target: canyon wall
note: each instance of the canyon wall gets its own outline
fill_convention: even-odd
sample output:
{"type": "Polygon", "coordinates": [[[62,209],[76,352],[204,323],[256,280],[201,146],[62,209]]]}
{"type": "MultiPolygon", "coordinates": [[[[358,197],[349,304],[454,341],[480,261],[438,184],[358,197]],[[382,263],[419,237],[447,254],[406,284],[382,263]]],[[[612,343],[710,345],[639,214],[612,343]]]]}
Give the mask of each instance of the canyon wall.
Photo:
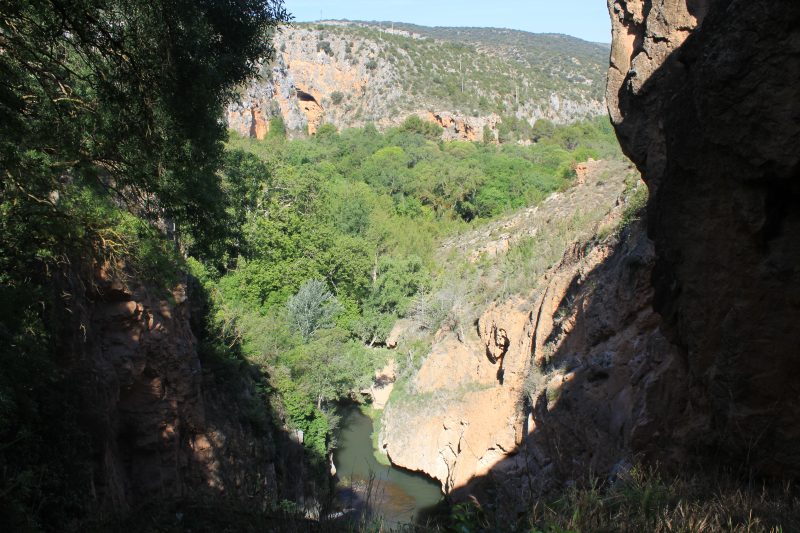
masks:
{"type": "Polygon", "coordinates": [[[142,505],[208,498],[248,501],[254,510],[271,507],[282,497],[303,501],[303,451],[272,424],[266,399],[258,396],[256,385],[265,378],[254,368],[247,369],[245,362],[201,360],[191,322],[193,304],[197,305],[197,291],[180,282],[170,291],[159,290],[124,274],[124,268],[106,268],[67,276],[61,290],[69,297],[70,323],[66,325],[64,339],[72,339],[65,348],[64,370],[75,384],[74,394],[81,403],[79,426],[91,441],[91,493],[97,509],[107,513],[124,515],[142,505]]]}
{"type": "Polygon", "coordinates": [[[655,244],[654,306],[665,321],[663,329],[670,341],[681,347],[688,371],[689,411],[708,422],[686,430],[685,438],[694,448],[763,474],[790,476],[800,474],[800,400],[800,333],[796,325],[800,311],[800,57],[800,4],[793,1],[737,0],[623,1],[609,1],[614,37],[607,98],[612,118],[624,150],[639,168],[651,191],[648,215],[648,231],[655,244]]]}
{"type": "MultiPolygon", "coordinates": [[[[476,323],[477,334],[440,330],[430,354],[410,384],[425,408],[403,410],[411,398],[391,398],[385,414],[381,445],[395,463],[434,475],[455,498],[472,496],[521,511],[540,495],[591,475],[613,479],[637,463],[654,461],[675,470],[700,462],[750,475],[787,478],[800,474],[800,331],[794,326],[800,315],[800,29],[800,3],[722,0],[612,0],[613,41],[607,98],[610,114],[624,150],[637,166],[651,192],[645,221],[628,225],[615,240],[580,240],[536,284],[531,294],[490,304],[476,323]],[[407,428],[423,428],[426,440],[407,428]]],[[[488,246],[499,257],[511,245],[488,246]]],[[[609,217],[620,216],[619,204],[609,217]]]]}
{"type": "Polygon", "coordinates": [[[681,351],[663,336],[660,317],[653,310],[653,291],[650,282],[654,256],[652,244],[637,222],[614,233],[630,209],[631,185],[636,179],[622,163],[591,162],[582,166],[577,186],[524,213],[498,223],[503,231],[498,240],[480,238],[487,230],[475,231],[446,244],[475,261],[487,256],[497,263],[522,239],[540,235],[542,243],[534,253],[542,253],[550,234],[567,221],[581,219],[585,228],[563,253],[562,259],[539,278],[529,280],[530,292],[489,303],[475,323],[475,335],[466,328],[443,327],[435,336],[433,348],[399,397],[394,394],[384,414],[380,442],[383,451],[396,464],[438,478],[444,490],[458,499],[492,484],[498,505],[525,508],[526,502],[565,481],[582,478],[587,472],[604,473],[633,464],[635,454],[678,460],[683,458],[681,449],[668,446],[685,413],[686,391],[682,385],[686,372],[681,351]]]}
{"type": "Polygon", "coordinates": [[[508,115],[532,124],[541,117],[560,123],[596,116],[604,113],[604,102],[595,89],[602,84],[602,76],[576,58],[553,57],[538,70],[528,71],[529,67],[513,56],[515,50],[501,52],[498,47],[478,46],[468,57],[473,71],[458,89],[445,87],[443,78],[452,74],[459,64],[438,63],[444,50],[454,43],[440,42],[366,24],[327,23],[318,25],[295,25],[283,28],[275,36],[276,58],[263,66],[260,77],[241,91],[239,101],[227,107],[228,126],[241,135],[261,139],[267,135],[271,117],[282,117],[290,134],[302,133],[315,134],[322,124],[331,124],[339,130],[373,123],[381,130],[398,125],[411,115],[442,125],[444,140],[483,140],[485,127],[497,140],[500,108],[508,115]],[[494,75],[482,72],[499,62],[513,70],[514,81],[497,80],[494,75]],[[566,88],[554,89],[552,80],[526,79],[531,75],[559,78],[566,88]],[[501,84],[515,84],[515,95],[497,89],[501,84]],[[527,101],[519,95],[523,89],[536,96],[527,101]],[[477,94],[482,97],[484,109],[476,109],[477,94]]]}

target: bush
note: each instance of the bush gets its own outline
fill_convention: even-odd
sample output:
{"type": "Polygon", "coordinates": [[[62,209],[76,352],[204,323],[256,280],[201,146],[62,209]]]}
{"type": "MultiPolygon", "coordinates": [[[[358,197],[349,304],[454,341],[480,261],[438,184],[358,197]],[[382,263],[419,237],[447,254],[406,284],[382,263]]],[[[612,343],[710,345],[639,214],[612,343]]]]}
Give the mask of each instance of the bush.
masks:
{"type": "Polygon", "coordinates": [[[286,138],[286,125],[284,119],[280,114],[270,119],[269,125],[268,136],[270,138],[286,138]]]}
{"type": "Polygon", "coordinates": [[[286,306],[289,314],[289,319],[303,338],[308,339],[318,330],[332,326],[334,318],[341,308],[333,294],[329,291],[326,283],[318,280],[310,280],[303,284],[297,293],[289,299],[286,306]]]}
{"type": "Polygon", "coordinates": [[[340,105],[344,98],[344,94],[340,91],[336,91],[331,94],[331,102],[335,105],[340,105]]]}
{"type": "Polygon", "coordinates": [[[329,56],[333,56],[334,54],[329,41],[320,41],[317,45],[317,51],[323,51],[329,56]]]}
{"type": "Polygon", "coordinates": [[[620,225],[621,229],[640,219],[643,214],[646,207],[649,196],[649,192],[648,188],[642,181],[634,185],[635,189],[627,195],[626,202],[627,204],[623,213],[620,225]]]}
{"type": "Polygon", "coordinates": [[[399,129],[401,132],[414,133],[421,135],[430,140],[436,141],[441,139],[443,128],[434,122],[422,120],[418,115],[412,115],[404,120],[399,129]]]}

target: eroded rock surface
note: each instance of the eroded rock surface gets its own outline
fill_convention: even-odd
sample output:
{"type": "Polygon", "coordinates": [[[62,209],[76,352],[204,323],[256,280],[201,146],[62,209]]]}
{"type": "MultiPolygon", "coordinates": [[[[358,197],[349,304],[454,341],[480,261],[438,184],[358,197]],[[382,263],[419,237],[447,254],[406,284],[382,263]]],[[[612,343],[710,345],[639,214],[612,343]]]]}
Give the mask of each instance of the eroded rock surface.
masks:
{"type": "MultiPolygon", "coordinates": [[[[589,450],[608,446],[608,453],[597,453],[610,465],[618,461],[626,438],[648,421],[651,411],[642,406],[644,392],[636,393],[630,384],[631,367],[627,363],[637,357],[647,360],[636,367],[642,375],[650,371],[650,361],[642,354],[646,343],[638,338],[649,339],[659,322],[649,306],[652,292],[648,290],[650,249],[643,237],[637,274],[603,266],[618,249],[612,244],[579,244],[568,249],[562,260],[539,280],[531,280],[531,294],[509,298],[486,306],[476,324],[476,336],[457,331],[440,331],[429,355],[408,385],[405,398],[392,398],[384,415],[381,437],[382,448],[396,465],[424,472],[440,481],[444,491],[460,493],[477,480],[497,476],[500,470],[511,476],[504,482],[508,487],[526,482],[540,487],[547,479],[547,468],[554,460],[533,461],[525,450],[547,459],[552,451],[546,433],[541,430],[549,411],[539,407],[556,393],[566,398],[586,392],[566,391],[567,384],[583,387],[591,374],[592,404],[575,401],[575,412],[559,422],[561,428],[573,421],[589,428],[593,417],[602,417],[608,427],[613,417],[616,429],[597,429],[614,437],[572,442],[589,450]],[[599,303],[596,298],[605,284],[609,284],[607,302],[599,303]],[[597,268],[606,268],[611,279],[598,280],[597,268]],[[628,409],[627,413],[612,416],[612,409],[628,409]],[[626,300],[616,302],[620,292],[626,300]],[[629,411],[640,409],[636,417],[629,411]],[[621,425],[629,425],[620,435],[621,425]]],[[[584,182],[540,205],[533,213],[524,212],[497,223],[495,228],[486,228],[444,244],[446,248],[457,248],[468,258],[475,252],[489,253],[482,241],[501,229],[510,241],[549,230],[583,212],[591,214],[584,223],[595,228],[618,221],[626,205],[620,200],[626,180],[625,166],[593,161],[584,175],[584,182]]],[[[670,351],[668,366],[679,362],[670,351]]],[[[499,259],[495,245],[492,256],[499,259]]]]}
{"type": "MultiPolygon", "coordinates": [[[[499,139],[500,116],[492,113],[446,102],[447,98],[409,87],[413,80],[425,76],[437,78],[443,74],[431,63],[412,55],[398,38],[420,41],[418,34],[361,24],[330,21],[313,27],[301,25],[282,28],[274,37],[276,56],[271,64],[263,66],[260,78],[242,90],[240,101],[227,107],[228,126],[242,136],[263,139],[268,132],[270,118],[281,116],[290,134],[297,132],[314,134],[322,124],[331,124],[339,130],[373,124],[382,129],[400,125],[406,118],[414,115],[442,126],[444,140],[478,141],[499,139]],[[384,39],[385,34],[393,35],[394,39],[384,39]]],[[[573,58],[567,65],[540,65],[538,69],[552,69],[550,76],[568,77],[571,94],[558,94],[548,85],[525,79],[515,80],[518,84],[513,102],[515,116],[533,124],[539,117],[560,123],[602,115],[605,105],[598,87],[603,83],[601,75],[573,58]],[[528,92],[533,100],[529,102],[519,96],[520,89],[528,92]]],[[[498,49],[483,45],[476,48],[476,62],[497,61],[498,49]]],[[[485,92],[485,98],[512,98],[509,94],[485,92]]]]}
{"type": "Polygon", "coordinates": [[[795,324],[800,316],[800,83],[800,4],[793,1],[736,0],[609,1],[615,31],[607,100],[623,149],[639,167],[651,191],[648,225],[656,253],[654,272],[655,308],[663,315],[668,338],[684,349],[688,370],[691,412],[709,418],[709,427],[686,429],[686,439],[724,459],[746,462],[752,471],[785,476],[800,473],[800,407],[798,381],[800,374],[800,334],[795,324]]]}
{"type": "Polygon", "coordinates": [[[99,509],[122,514],[148,502],[221,497],[245,500],[262,509],[275,503],[281,495],[302,499],[302,451],[287,445],[287,439],[270,427],[268,413],[261,424],[248,419],[252,399],[266,409],[264,401],[257,401],[255,384],[260,378],[256,370],[227,371],[225,380],[218,380],[213,371],[201,363],[190,323],[191,304],[186,283],[177,284],[170,294],[130,279],[121,283],[120,270],[113,275],[107,267],[82,279],[94,279],[88,289],[73,278],[71,307],[76,335],[69,351],[73,360],[64,369],[75,376],[75,394],[83,400],[82,422],[93,443],[93,489],[99,509]]]}

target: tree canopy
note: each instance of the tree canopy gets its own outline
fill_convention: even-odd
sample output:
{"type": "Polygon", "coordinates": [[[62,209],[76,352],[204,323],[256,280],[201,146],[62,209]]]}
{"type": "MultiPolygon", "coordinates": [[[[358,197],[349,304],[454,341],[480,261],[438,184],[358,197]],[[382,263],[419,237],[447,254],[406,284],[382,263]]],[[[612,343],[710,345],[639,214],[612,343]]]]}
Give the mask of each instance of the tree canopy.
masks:
{"type": "MultiPolygon", "coordinates": [[[[90,456],[100,453],[82,429],[76,389],[64,362],[78,355],[77,329],[68,321],[87,291],[80,288],[97,264],[122,262],[141,280],[152,279],[163,287],[178,271],[176,242],[195,255],[207,259],[238,252],[239,238],[228,221],[230,214],[251,208],[250,197],[236,195],[237,204],[228,201],[218,174],[227,135],[222,119],[224,104],[235,96],[235,88],[257,72],[258,63],[272,55],[270,33],[288,17],[281,0],[17,0],[0,2],[0,369],[0,517],[13,530],[68,530],[92,504],[90,456]]],[[[227,183],[233,193],[248,187],[254,172],[244,172],[227,183]]]]}

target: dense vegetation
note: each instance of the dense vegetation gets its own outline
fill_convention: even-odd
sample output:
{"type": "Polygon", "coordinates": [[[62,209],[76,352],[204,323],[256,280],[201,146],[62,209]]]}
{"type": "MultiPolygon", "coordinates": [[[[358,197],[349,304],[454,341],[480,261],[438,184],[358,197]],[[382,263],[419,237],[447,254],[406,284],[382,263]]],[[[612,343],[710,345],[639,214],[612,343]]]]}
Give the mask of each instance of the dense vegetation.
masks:
{"type": "MultiPolygon", "coordinates": [[[[336,403],[370,384],[374,370],[385,362],[381,346],[397,318],[413,315],[431,332],[443,318],[427,305],[447,266],[438,262],[434,251],[440,239],[542,200],[547,195],[571,184],[574,163],[589,157],[615,157],[619,154],[609,125],[602,119],[566,126],[505,120],[508,136],[536,137],[535,145],[441,142],[436,128],[415,118],[382,134],[373,127],[338,132],[326,125],[314,138],[288,141],[277,120],[264,142],[228,137],[221,120],[223,105],[257,68],[257,60],[270,55],[269,33],[287,17],[279,0],[196,1],[192,0],[29,0],[0,4],[0,434],[0,521],[10,530],[83,530],[95,507],[92,466],[102,454],[92,440],[80,396],[87,377],[70,373],[83,354],[81,313],[100,268],[164,291],[187,270],[193,275],[194,288],[209,300],[195,327],[201,355],[210,368],[237,368],[243,356],[271,377],[252,403],[255,409],[277,404],[281,423],[302,432],[309,457],[322,467],[333,442],[336,403]]],[[[535,507],[526,525],[550,531],[615,526],[628,516],[633,530],[684,519],[693,502],[663,487],[655,476],[649,484],[635,477],[620,489],[575,491],[550,507],[535,507]]],[[[259,510],[218,501],[186,519],[185,528],[262,528],[277,525],[259,510]]],[[[170,530],[181,510],[157,501],[157,509],[128,517],[133,526],[115,528],[170,530]]],[[[493,528],[490,518],[480,508],[457,507],[453,519],[462,532],[493,528]]],[[[434,82],[454,94],[452,77],[434,82]]],[[[508,110],[506,103],[494,101],[485,109],[508,110]]],[[[252,417],[263,421],[271,412],[253,412],[252,417]]]]}
{"type": "Polygon", "coordinates": [[[214,257],[216,243],[226,231],[218,175],[226,132],[220,121],[223,104],[234,94],[234,88],[255,74],[255,59],[270,55],[269,33],[287,17],[280,0],[234,0],[224,3],[187,0],[24,0],[0,3],[0,429],[0,521],[10,529],[70,529],[93,505],[90,461],[94,450],[81,418],[79,383],[69,374],[70,364],[80,360],[80,302],[91,289],[92,274],[97,265],[125,265],[129,275],[167,285],[177,272],[178,251],[168,237],[182,236],[182,247],[202,257],[214,257]]]}
{"type": "Polygon", "coordinates": [[[235,229],[220,264],[191,259],[195,275],[204,282],[215,303],[213,322],[231,339],[240,339],[246,356],[267,369],[289,425],[303,431],[305,444],[321,460],[332,445],[331,430],[335,427],[334,402],[368,386],[376,369],[385,362],[383,351],[373,348],[383,343],[397,319],[409,315],[431,289],[442,268],[433,258],[438,239],[517,208],[537,203],[548,194],[570,184],[576,160],[616,154],[614,139],[607,122],[599,120],[562,127],[547,127],[547,136],[531,147],[458,142],[441,143],[437,127],[413,117],[398,128],[380,134],[374,127],[337,132],[324,126],[315,138],[288,141],[278,132],[262,142],[232,137],[223,174],[225,192],[234,201],[228,209],[235,229]]]}
{"type": "Polygon", "coordinates": [[[75,529],[92,511],[93,442],[82,413],[82,390],[72,373],[81,354],[82,312],[99,269],[165,291],[188,270],[208,295],[210,305],[196,330],[201,357],[214,368],[243,356],[270,373],[270,388],[259,393],[273,401],[288,426],[302,431],[310,457],[323,461],[332,445],[333,403],[369,384],[375,368],[384,362],[380,346],[397,318],[409,314],[419,296],[430,290],[439,271],[432,252],[441,237],[539,200],[570,182],[574,161],[616,153],[610,127],[602,120],[558,128],[544,121],[538,124],[540,143],[529,146],[439,142],[438,128],[414,118],[384,134],[371,127],[339,133],[324,126],[314,139],[288,141],[276,121],[266,142],[227,138],[220,117],[224,104],[270,53],[269,32],[287,17],[280,1],[235,0],[222,9],[217,2],[106,0],[51,2],[30,1],[0,7],[0,167],[3,171],[0,202],[0,511],[10,524],[37,529],[75,529]]]}

